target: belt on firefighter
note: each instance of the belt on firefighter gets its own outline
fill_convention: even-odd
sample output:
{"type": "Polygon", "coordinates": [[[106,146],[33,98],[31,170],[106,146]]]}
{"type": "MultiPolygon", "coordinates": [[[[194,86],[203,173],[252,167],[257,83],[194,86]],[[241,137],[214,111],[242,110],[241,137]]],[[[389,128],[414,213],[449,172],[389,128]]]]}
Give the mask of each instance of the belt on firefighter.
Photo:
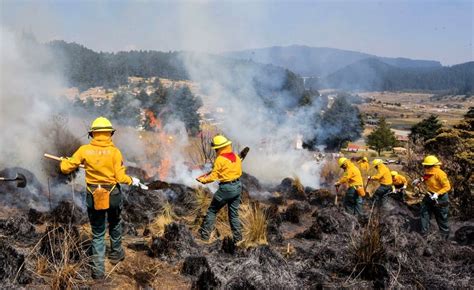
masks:
{"type": "Polygon", "coordinates": [[[101,187],[107,190],[111,193],[113,192],[113,191],[117,186],[117,184],[87,184],[86,188],[92,195],[94,191],[94,190],[100,186],[101,187]]]}
{"type": "Polygon", "coordinates": [[[237,178],[237,179],[230,181],[222,182],[218,183],[221,185],[225,184],[229,184],[236,183],[240,181],[240,178],[237,178]]]}

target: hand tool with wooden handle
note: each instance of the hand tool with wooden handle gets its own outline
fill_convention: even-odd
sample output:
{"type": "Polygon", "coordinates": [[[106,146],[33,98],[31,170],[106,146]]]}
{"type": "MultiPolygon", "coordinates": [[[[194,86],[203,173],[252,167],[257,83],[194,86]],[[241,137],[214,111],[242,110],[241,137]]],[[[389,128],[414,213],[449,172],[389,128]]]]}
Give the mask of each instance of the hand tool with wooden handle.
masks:
{"type": "MultiPolygon", "coordinates": [[[[64,158],[53,155],[45,153],[44,156],[46,158],[52,159],[53,160],[62,161],[62,159],[64,158]]],[[[82,163],[81,165],[80,163],[79,168],[85,168],[85,167],[82,163]]]]}

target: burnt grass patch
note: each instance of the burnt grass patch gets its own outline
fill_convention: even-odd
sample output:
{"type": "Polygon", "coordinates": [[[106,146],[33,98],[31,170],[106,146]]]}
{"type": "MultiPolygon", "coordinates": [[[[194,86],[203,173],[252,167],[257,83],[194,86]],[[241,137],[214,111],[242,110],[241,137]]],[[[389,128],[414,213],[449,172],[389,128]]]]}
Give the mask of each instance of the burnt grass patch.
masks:
{"type": "MultiPolygon", "coordinates": [[[[451,218],[453,233],[448,241],[443,240],[438,233],[434,219],[429,235],[423,238],[419,233],[417,213],[405,205],[391,200],[395,208],[381,215],[375,213],[369,214],[370,209],[367,203],[364,208],[367,216],[358,218],[346,213],[342,207],[334,205],[334,196],[329,190],[305,188],[294,179],[288,177],[276,188],[269,190],[263,188],[253,176],[244,176],[243,181],[249,193],[273,190],[280,193],[278,203],[267,200],[259,200],[267,216],[267,244],[247,249],[236,246],[229,236],[210,244],[205,244],[195,241],[196,233],[191,231],[194,225],[186,224],[183,218],[193,213],[195,189],[183,185],[151,180],[149,191],[124,187],[124,206],[123,213],[125,238],[135,236],[133,243],[127,243],[127,250],[152,257],[152,261],[165,267],[176,267],[193,289],[288,289],[353,288],[465,288],[473,286],[474,256],[473,241],[474,221],[459,221],[455,218],[451,218]],[[162,236],[153,236],[153,232],[149,232],[146,238],[137,238],[161,211],[166,202],[170,203],[178,217],[176,222],[166,225],[162,236]]],[[[90,243],[84,239],[81,226],[88,223],[87,216],[81,208],[63,200],[49,213],[22,207],[19,213],[0,221],[0,283],[8,288],[50,283],[37,279],[31,270],[32,257],[45,257],[49,268],[63,260],[79,265],[90,243]],[[71,241],[65,251],[65,240],[71,241]],[[36,254],[29,256],[33,249],[36,254]]],[[[140,268],[131,275],[140,287],[149,287],[156,277],[143,270],[140,264],[140,268]]]]}

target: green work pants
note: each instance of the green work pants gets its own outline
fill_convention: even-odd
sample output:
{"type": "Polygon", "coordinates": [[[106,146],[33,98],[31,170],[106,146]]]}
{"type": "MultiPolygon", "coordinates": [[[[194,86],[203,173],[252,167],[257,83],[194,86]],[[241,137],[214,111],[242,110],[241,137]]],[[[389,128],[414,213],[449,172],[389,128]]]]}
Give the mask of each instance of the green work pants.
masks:
{"type": "Polygon", "coordinates": [[[110,207],[106,210],[94,210],[94,203],[92,194],[88,191],[86,199],[87,210],[90,222],[92,233],[92,243],[91,247],[92,257],[92,275],[94,279],[99,279],[104,277],[105,269],[104,263],[105,259],[105,253],[106,249],[105,245],[106,219],[107,219],[109,225],[110,245],[110,257],[116,260],[124,259],[124,252],[121,244],[122,234],[122,227],[121,214],[123,203],[123,197],[120,189],[118,186],[111,192],[110,199],[110,207]]]}
{"type": "Polygon", "coordinates": [[[239,217],[239,209],[241,201],[241,196],[242,186],[240,180],[232,183],[220,184],[218,189],[214,195],[204,220],[199,231],[202,239],[204,240],[208,240],[212,231],[213,231],[216,217],[219,210],[226,205],[228,206],[228,216],[233,236],[235,242],[242,240],[241,225],[239,217]]]}
{"type": "Polygon", "coordinates": [[[362,199],[358,194],[355,188],[356,187],[350,186],[352,187],[349,187],[344,197],[343,201],[344,209],[349,213],[355,215],[362,215],[362,199]]]}
{"type": "Polygon", "coordinates": [[[448,193],[443,194],[438,197],[438,202],[433,201],[429,196],[425,196],[425,197],[421,203],[420,211],[421,225],[421,230],[422,234],[427,234],[429,230],[430,224],[431,214],[434,214],[438,225],[439,230],[444,238],[448,238],[450,230],[449,229],[448,219],[449,209],[449,200],[448,193]]]}
{"type": "Polygon", "coordinates": [[[386,205],[389,194],[392,192],[392,186],[390,185],[383,185],[381,184],[377,189],[374,194],[374,201],[376,206],[380,208],[384,208],[386,205]]]}

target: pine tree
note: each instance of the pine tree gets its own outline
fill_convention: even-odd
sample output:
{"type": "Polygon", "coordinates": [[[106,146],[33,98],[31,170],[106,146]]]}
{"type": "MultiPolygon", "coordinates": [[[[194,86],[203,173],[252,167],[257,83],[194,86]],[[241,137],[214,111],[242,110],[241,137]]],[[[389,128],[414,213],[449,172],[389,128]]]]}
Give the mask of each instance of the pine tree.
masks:
{"type": "Polygon", "coordinates": [[[385,118],[381,118],[377,127],[372,133],[368,135],[367,140],[367,144],[373,149],[377,151],[378,155],[380,155],[381,151],[385,149],[391,149],[396,146],[397,142],[395,135],[390,129],[390,127],[385,120],[385,118]]]}
{"type": "Polygon", "coordinates": [[[337,97],[329,110],[326,111],[323,115],[320,123],[322,130],[320,130],[321,133],[317,136],[317,140],[322,142],[326,145],[328,149],[340,149],[345,142],[356,140],[360,137],[364,126],[360,112],[357,107],[351,105],[345,97],[337,97]]]}
{"type": "Polygon", "coordinates": [[[418,141],[420,140],[424,142],[435,137],[437,135],[437,131],[442,127],[442,125],[437,115],[430,115],[429,117],[424,119],[420,122],[416,124],[411,128],[411,132],[409,138],[414,142],[418,141]]]}

